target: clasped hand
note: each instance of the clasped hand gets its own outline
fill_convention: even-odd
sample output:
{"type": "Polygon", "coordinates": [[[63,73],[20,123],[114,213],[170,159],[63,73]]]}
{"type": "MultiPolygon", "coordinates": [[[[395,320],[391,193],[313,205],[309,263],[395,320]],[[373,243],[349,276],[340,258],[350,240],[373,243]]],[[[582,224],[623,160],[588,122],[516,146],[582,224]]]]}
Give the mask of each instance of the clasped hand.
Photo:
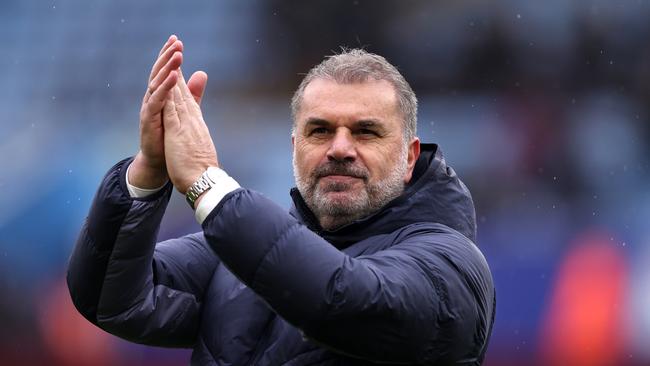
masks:
{"type": "Polygon", "coordinates": [[[207,74],[201,71],[195,72],[186,83],[180,68],[183,60],[183,43],[172,34],[161,50],[150,74],[148,87],[143,99],[140,115],[140,149],[129,170],[129,182],[135,186],[142,188],[153,188],[161,186],[170,179],[178,191],[185,194],[192,183],[196,181],[209,166],[218,166],[217,153],[201,112],[200,105],[207,81],[207,74]]]}

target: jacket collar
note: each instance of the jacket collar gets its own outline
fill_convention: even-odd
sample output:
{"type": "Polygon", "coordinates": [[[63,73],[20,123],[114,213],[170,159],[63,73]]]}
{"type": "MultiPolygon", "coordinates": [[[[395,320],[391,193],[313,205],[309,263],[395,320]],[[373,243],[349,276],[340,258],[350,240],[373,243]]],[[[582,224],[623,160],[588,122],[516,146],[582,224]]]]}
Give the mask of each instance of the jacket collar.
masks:
{"type": "Polygon", "coordinates": [[[318,234],[340,249],[375,235],[386,234],[411,224],[419,222],[440,223],[458,231],[474,242],[476,238],[476,226],[474,205],[469,191],[455,173],[453,169],[447,165],[438,144],[421,144],[421,153],[414,169],[413,177],[401,195],[390,202],[377,212],[332,231],[323,229],[320,225],[297,189],[293,188],[290,193],[294,204],[291,210],[292,215],[318,234]]]}

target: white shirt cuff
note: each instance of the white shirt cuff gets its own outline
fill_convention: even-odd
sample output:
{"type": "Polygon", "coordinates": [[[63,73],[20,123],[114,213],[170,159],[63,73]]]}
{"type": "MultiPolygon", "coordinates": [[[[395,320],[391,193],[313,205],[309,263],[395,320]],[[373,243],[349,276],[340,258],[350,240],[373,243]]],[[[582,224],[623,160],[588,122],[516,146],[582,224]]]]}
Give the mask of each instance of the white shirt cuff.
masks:
{"type": "Polygon", "coordinates": [[[210,189],[201,195],[201,199],[195,211],[195,217],[199,224],[202,224],[207,217],[211,212],[221,201],[226,195],[241,187],[238,183],[223,170],[219,168],[210,168],[209,175],[210,173],[210,179],[214,181],[215,183],[210,189]]]}
{"type": "Polygon", "coordinates": [[[131,198],[143,198],[155,193],[159,191],[166,186],[167,182],[161,186],[157,188],[149,189],[141,188],[131,185],[129,181],[129,175],[130,163],[127,168],[126,175],[126,183],[129,194],[131,198]]]}

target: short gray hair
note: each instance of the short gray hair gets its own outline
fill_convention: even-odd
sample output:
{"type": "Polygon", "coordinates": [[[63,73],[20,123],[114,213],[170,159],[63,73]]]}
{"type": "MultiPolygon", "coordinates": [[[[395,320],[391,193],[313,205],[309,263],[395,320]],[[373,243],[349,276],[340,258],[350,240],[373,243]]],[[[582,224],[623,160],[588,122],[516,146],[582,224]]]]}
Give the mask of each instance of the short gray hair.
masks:
{"type": "Polygon", "coordinates": [[[295,134],[296,119],[306,87],[312,81],[319,78],[331,80],[344,84],[365,82],[369,80],[385,80],[392,84],[395,90],[398,101],[398,106],[403,118],[403,136],[406,144],[416,136],[417,126],[417,98],[409,84],[396,68],[383,57],[360,49],[343,49],[341,53],[329,56],[323,61],[309,71],[302,81],[292,98],[291,109],[293,120],[293,130],[295,134]]]}

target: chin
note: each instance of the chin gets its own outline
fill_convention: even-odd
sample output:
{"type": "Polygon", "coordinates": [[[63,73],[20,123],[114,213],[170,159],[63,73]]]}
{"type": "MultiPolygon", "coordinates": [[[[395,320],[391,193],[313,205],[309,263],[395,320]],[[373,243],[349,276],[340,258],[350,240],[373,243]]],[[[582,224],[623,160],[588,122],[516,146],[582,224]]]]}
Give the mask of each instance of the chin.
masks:
{"type": "Polygon", "coordinates": [[[329,192],[323,195],[325,204],[331,207],[335,207],[339,211],[344,211],[347,213],[351,213],[348,211],[355,211],[364,206],[367,202],[367,196],[364,192],[347,191],[343,192],[329,192]]]}
{"type": "Polygon", "coordinates": [[[362,190],[346,190],[344,191],[333,191],[327,192],[320,194],[326,199],[324,200],[332,204],[349,204],[353,202],[362,200],[366,195],[362,190]]]}

